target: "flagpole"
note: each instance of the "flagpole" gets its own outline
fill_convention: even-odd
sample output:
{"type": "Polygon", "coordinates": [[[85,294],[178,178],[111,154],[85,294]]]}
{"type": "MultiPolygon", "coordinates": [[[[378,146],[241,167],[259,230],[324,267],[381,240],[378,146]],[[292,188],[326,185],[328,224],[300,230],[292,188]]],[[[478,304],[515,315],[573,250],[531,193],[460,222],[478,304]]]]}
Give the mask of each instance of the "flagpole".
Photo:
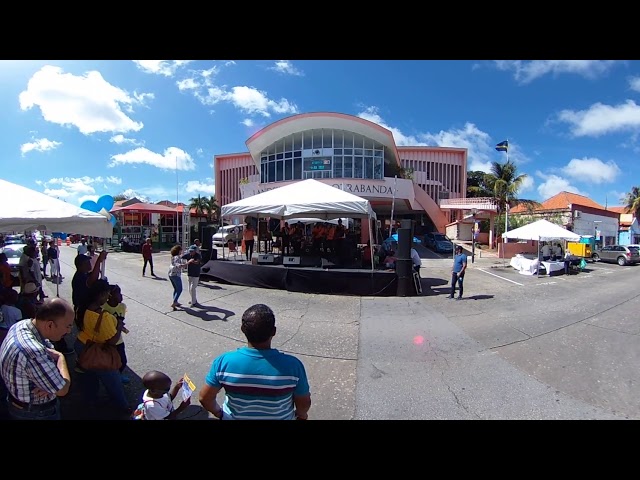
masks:
{"type": "MultiPolygon", "coordinates": [[[[507,201],[505,205],[505,234],[508,230],[508,208],[509,210],[508,198],[507,201]]],[[[508,138],[507,141],[507,145],[506,154],[507,164],[509,161],[509,149],[508,138]]]]}
{"type": "Polygon", "coordinates": [[[178,159],[176,154],[176,244],[180,244],[183,243],[179,241],[179,215],[178,210],[179,196],[178,167],[178,159]]]}

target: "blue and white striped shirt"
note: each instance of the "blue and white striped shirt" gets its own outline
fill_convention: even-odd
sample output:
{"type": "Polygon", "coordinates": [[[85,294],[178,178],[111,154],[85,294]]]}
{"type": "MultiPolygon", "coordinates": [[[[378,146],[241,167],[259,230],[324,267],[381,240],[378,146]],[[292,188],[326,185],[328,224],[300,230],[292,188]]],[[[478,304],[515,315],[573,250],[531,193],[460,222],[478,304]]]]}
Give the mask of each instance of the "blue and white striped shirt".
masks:
{"type": "Polygon", "coordinates": [[[224,388],[226,396],[223,406],[224,419],[264,420],[269,419],[293,420],[295,418],[294,395],[307,395],[310,391],[305,368],[301,361],[295,357],[273,349],[260,350],[243,346],[235,351],[223,353],[213,361],[210,371],[206,378],[206,384],[216,388],[224,388]]]}
{"type": "Polygon", "coordinates": [[[53,348],[52,344],[39,333],[31,319],[25,319],[14,324],[10,329],[0,349],[0,373],[9,392],[15,399],[31,404],[40,404],[50,402],[57,397],[56,392],[65,386],[66,382],[59,371],[55,362],[48,354],[46,348],[53,348]],[[47,397],[37,398],[31,393],[37,387],[49,393],[47,397]]]}

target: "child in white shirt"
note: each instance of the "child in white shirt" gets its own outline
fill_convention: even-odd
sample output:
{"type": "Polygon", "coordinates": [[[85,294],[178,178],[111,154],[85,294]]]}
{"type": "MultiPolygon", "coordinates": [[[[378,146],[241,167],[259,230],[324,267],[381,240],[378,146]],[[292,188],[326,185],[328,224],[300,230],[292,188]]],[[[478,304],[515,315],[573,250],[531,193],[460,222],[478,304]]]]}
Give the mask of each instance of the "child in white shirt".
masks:
{"type": "Polygon", "coordinates": [[[182,377],[172,388],[170,377],[163,373],[158,371],[150,371],[144,375],[142,380],[146,390],[143,395],[142,402],[134,414],[134,418],[149,420],[175,420],[178,414],[182,412],[190,403],[190,398],[181,402],[180,406],[176,409],[174,408],[173,401],[180,391],[182,387],[183,381],[182,377]]]}

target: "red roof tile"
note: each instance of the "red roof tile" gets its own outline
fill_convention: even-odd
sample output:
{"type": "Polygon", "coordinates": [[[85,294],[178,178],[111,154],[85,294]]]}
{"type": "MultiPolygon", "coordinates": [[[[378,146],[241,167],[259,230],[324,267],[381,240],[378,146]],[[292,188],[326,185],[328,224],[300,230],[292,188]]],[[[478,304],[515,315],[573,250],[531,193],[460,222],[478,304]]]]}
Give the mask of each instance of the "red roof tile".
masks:
{"type": "MultiPolygon", "coordinates": [[[[576,205],[589,207],[602,210],[606,210],[603,206],[585,196],[569,192],[563,191],[544,201],[539,208],[535,209],[535,211],[555,210],[562,210],[569,209],[569,205],[576,205]]],[[[519,205],[510,210],[510,213],[523,213],[527,212],[527,207],[523,205],[519,205]]]]}
{"type": "Polygon", "coordinates": [[[608,210],[613,211],[617,213],[624,214],[628,213],[625,206],[616,206],[612,207],[609,207],[608,210]]]}

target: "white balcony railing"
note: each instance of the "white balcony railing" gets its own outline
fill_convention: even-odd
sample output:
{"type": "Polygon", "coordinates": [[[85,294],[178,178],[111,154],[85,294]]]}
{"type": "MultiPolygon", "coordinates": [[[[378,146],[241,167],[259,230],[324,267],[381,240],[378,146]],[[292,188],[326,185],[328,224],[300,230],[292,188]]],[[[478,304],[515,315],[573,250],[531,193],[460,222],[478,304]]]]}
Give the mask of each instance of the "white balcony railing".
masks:
{"type": "Polygon", "coordinates": [[[441,208],[446,209],[459,209],[463,210],[468,209],[488,210],[495,211],[497,210],[497,205],[494,199],[490,197],[475,197],[471,198],[463,198],[445,199],[441,199],[439,203],[441,208]]]}

